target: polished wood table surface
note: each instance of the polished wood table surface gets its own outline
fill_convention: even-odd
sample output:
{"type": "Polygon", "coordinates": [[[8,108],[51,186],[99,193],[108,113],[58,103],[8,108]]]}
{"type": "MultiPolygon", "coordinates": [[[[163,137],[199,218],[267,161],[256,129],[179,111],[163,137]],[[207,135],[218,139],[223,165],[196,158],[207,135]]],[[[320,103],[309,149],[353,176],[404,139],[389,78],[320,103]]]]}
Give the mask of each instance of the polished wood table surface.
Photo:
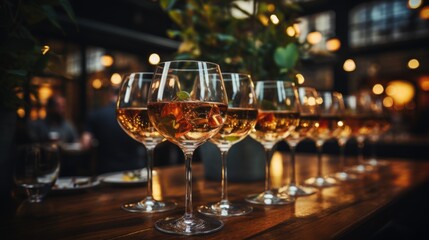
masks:
{"type": "MultiPolygon", "coordinates": [[[[310,196],[297,198],[294,204],[268,207],[253,205],[253,212],[247,215],[238,217],[222,218],[225,226],[220,231],[210,234],[190,237],[199,239],[366,239],[384,226],[391,216],[401,208],[407,209],[406,202],[413,199],[418,199],[422,190],[427,191],[429,180],[429,162],[419,161],[389,159],[389,166],[382,168],[371,174],[362,175],[357,181],[323,189],[310,196]]],[[[182,215],[184,211],[184,166],[155,168],[154,187],[154,197],[173,200],[178,203],[177,209],[162,213],[147,214],[126,212],[120,208],[121,204],[134,201],[146,195],[146,184],[125,187],[102,184],[87,191],[48,195],[42,204],[22,204],[6,229],[11,239],[180,239],[189,237],[162,233],[154,228],[154,222],[162,218],[175,215],[182,215]]],[[[220,183],[216,181],[208,181],[204,179],[204,167],[199,163],[193,163],[193,198],[194,208],[205,203],[220,200],[220,183]]],[[[263,191],[264,181],[253,182],[230,182],[228,191],[230,201],[245,203],[243,199],[247,195],[263,191]]],[[[316,173],[316,159],[314,155],[297,154],[298,182],[316,173]]],[[[275,187],[284,183],[288,178],[288,153],[277,153],[275,161],[283,161],[284,165],[281,164],[273,169],[273,183],[275,187]]],[[[339,168],[335,157],[324,156],[324,172],[334,172],[339,168]]]]}

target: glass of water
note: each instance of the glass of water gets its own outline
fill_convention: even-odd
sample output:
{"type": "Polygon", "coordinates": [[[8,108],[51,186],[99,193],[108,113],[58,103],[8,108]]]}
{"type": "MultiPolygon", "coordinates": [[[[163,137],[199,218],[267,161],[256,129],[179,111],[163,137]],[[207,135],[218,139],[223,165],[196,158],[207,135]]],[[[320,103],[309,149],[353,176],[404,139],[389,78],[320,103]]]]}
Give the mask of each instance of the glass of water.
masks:
{"type": "Polygon", "coordinates": [[[37,203],[42,202],[43,198],[48,194],[58,177],[60,169],[60,156],[58,146],[54,144],[38,144],[18,145],[15,157],[15,162],[14,179],[18,188],[26,193],[28,202],[33,203],[37,203]]]}

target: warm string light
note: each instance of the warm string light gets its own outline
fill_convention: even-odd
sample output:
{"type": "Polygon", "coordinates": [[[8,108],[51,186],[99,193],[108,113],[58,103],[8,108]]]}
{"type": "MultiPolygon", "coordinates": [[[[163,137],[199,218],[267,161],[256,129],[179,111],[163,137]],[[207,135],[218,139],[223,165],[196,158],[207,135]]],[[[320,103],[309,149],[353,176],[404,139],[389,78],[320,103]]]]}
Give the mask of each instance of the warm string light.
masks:
{"type": "Polygon", "coordinates": [[[408,0],[408,7],[411,9],[416,9],[420,7],[422,3],[422,0],[408,0]]]}
{"type": "Polygon", "coordinates": [[[311,44],[314,45],[319,43],[322,39],[322,35],[321,33],[317,31],[313,31],[313,32],[308,33],[307,37],[307,41],[311,44]]]}
{"type": "Polygon", "coordinates": [[[424,7],[420,10],[419,17],[424,20],[428,20],[429,18],[429,6],[426,6],[424,7]]]}
{"type": "Polygon", "coordinates": [[[103,55],[100,59],[101,64],[105,67],[109,67],[112,66],[114,61],[112,56],[108,55],[103,55]]]}
{"type": "Polygon", "coordinates": [[[157,65],[160,61],[161,60],[159,55],[156,53],[152,53],[149,57],[148,62],[149,60],[149,63],[153,65],[157,65]]]}
{"type": "Polygon", "coordinates": [[[388,85],[385,91],[388,96],[392,97],[393,100],[395,104],[401,105],[405,105],[406,104],[412,100],[415,94],[415,90],[413,85],[411,83],[401,80],[396,80],[388,83],[388,85]]]}
{"type": "Polygon", "coordinates": [[[118,85],[122,82],[122,78],[120,74],[116,73],[112,74],[112,75],[110,80],[112,84],[113,85],[118,85]]]}
{"type": "Polygon", "coordinates": [[[372,89],[372,91],[375,95],[379,95],[383,93],[384,91],[384,87],[380,84],[375,84],[372,89]]]}
{"type": "Polygon", "coordinates": [[[356,69],[356,65],[354,61],[355,60],[349,59],[348,59],[344,62],[343,67],[343,69],[348,72],[351,72],[355,70],[356,69]]]}
{"type": "Polygon", "coordinates": [[[333,38],[329,39],[326,43],[326,49],[329,51],[336,51],[340,49],[341,45],[341,41],[337,38],[333,38]]]}
{"type": "Polygon", "coordinates": [[[419,61],[416,59],[410,59],[408,62],[408,68],[413,69],[417,69],[420,65],[419,61]]]}

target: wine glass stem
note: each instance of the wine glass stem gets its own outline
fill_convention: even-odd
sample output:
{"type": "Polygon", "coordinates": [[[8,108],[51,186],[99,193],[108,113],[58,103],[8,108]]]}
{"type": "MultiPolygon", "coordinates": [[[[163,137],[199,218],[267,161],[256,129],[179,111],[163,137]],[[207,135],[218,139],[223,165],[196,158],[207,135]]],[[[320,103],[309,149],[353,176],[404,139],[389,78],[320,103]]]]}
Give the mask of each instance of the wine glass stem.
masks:
{"type": "Polygon", "coordinates": [[[266,175],[265,182],[265,191],[269,191],[271,188],[271,182],[270,169],[271,155],[272,157],[271,150],[272,149],[265,148],[266,156],[266,162],[265,171],[266,175]]]}
{"type": "Polygon", "coordinates": [[[371,139],[371,159],[376,159],[376,142],[378,142],[374,139],[371,139]]]}
{"type": "Polygon", "coordinates": [[[344,170],[346,165],[345,150],[345,144],[341,141],[339,141],[340,158],[340,171],[343,171],[344,170]]]}
{"type": "Polygon", "coordinates": [[[221,175],[222,181],[222,190],[221,201],[224,202],[228,201],[227,184],[228,186],[227,179],[227,156],[228,150],[221,150],[222,168],[221,171],[222,177],[221,175]]]}
{"type": "Polygon", "coordinates": [[[153,147],[147,147],[147,194],[146,198],[153,198],[152,193],[153,195],[153,183],[152,179],[153,167],[154,149],[153,147]]]}
{"type": "Polygon", "coordinates": [[[364,139],[358,139],[358,158],[359,158],[358,160],[359,164],[363,164],[364,162],[363,150],[364,148],[364,139]]]}
{"type": "Polygon", "coordinates": [[[185,218],[190,218],[193,216],[192,197],[192,168],[191,163],[192,165],[192,160],[193,152],[185,151],[184,150],[185,156],[185,177],[186,181],[185,200],[185,218]]]}
{"type": "Polygon", "coordinates": [[[323,144],[318,144],[316,145],[317,149],[318,158],[317,165],[317,177],[321,177],[323,176],[322,173],[322,158],[323,144]]]}
{"type": "Polygon", "coordinates": [[[295,154],[296,146],[290,146],[291,162],[291,176],[290,185],[296,185],[296,171],[295,158],[295,154]]]}

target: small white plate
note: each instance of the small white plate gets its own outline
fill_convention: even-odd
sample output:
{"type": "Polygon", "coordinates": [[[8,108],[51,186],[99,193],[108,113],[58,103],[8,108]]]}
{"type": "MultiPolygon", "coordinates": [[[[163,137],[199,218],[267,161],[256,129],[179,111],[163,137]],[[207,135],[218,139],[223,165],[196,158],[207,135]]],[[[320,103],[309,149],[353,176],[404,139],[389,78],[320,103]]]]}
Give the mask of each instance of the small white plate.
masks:
{"type": "Polygon", "coordinates": [[[52,188],[53,191],[76,191],[91,188],[98,185],[100,181],[94,181],[89,177],[79,176],[76,176],[72,177],[59,177],[52,188]]]}
{"type": "Polygon", "coordinates": [[[98,179],[102,182],[106,183],[115,184],[126,184],[124,185],[143,183],[147,181],[147,172],[146,168],[142,168],[144,169],[139,169],[119,172],[107,173],[100,175],[98,179]]]}

